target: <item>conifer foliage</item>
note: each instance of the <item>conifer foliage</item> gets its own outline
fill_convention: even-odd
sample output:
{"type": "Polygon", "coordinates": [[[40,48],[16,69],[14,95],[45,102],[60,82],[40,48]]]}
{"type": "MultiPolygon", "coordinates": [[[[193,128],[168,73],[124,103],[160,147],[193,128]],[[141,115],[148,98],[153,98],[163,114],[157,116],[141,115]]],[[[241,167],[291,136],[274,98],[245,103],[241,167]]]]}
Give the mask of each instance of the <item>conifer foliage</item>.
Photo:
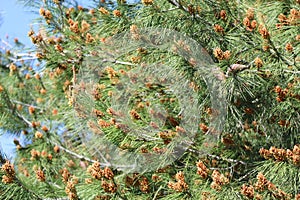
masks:
{"type": "Polygon", "coordinates": [[[72,0],[51,0],[37,1],[23,0],[24,5],[39,13],[38,26],[31,27],[28,34],[35,48],[25,49],[19,40],[1,42],[0,63],[0,118],[1,134],[5,132],[14,136],[16,155],[14,160],[8,160],[6,155],[0,154],[1,169],[0,199],[68,199],[72,200],[103,199],[300,199],[300,55],[300,0],[261,1],[257,0],[143,0],[139,1],[113,0],[90,1],[90,6],[83,6],[72,0]],[[213,82],[214,77],[219,83],[213,82]]]}

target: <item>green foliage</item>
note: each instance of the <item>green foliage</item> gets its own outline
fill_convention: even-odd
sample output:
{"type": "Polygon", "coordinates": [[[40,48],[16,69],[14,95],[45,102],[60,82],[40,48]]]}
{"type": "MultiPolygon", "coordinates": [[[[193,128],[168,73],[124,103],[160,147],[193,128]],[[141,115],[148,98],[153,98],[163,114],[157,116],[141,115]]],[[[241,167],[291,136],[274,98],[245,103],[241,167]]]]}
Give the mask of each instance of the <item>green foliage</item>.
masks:
{"type": "Polygon", "coordinates": [[[1,156],[1,172],[0,195],[2,199],[182,199],[300,199],[299,186],[300,147],[299,138],[300,123],[299,119],[300,81],[299,77],[300,5],[298,0],[264,1],[230,1],[144,0],[134,3],[123,1],[94,1],[92,8],[85,8],[72,1],[47,0],[43,1],[21,1],[40,14],[40,27],[34,28],[28,34],[36,48],[28,51],[16,40],[13,46],[5,42],[1,44],[0,65],[0,124],[2,130],[21,138],[14,140],[17,154],[12,166],[1,156]],[[144,162],[141,158],[152,159],[160,158],[151,155],[168,155],[185,149],[174,161],[168,156],[154,166],[145,166],[137,171],[130,171],[131,161],[144,162]],[[196,110],[198,115],[187,120],[196,130],[185,132],[181,126],[186,116],[196,110]],[[224,115],[220,132],[211,122],[220,113],[224,115]],[[210,76],[195,66],[207,69],[217,69],[216,73],[210,76]],[[221,85],[213,85],[211,78],[219,79],[221,85]],[[190,92],[185,89],[184,80],[188,80],[190,92]],[[173,145],[181,139],[181,149],[173,145]],[[165,29],[175,30],[176,34],[172,35],[165,29]],[[191,105],[197,101],[197,110],[191,105]],[[152,172],[146,167],[156,167],[152,172]],[[222,101],[221,94],[227,96],[222,101]],[[222,110],[222,105],[226,105],[226,110],[222,110]],[[164,85],[166,81],[172,86],[164,85]]]}

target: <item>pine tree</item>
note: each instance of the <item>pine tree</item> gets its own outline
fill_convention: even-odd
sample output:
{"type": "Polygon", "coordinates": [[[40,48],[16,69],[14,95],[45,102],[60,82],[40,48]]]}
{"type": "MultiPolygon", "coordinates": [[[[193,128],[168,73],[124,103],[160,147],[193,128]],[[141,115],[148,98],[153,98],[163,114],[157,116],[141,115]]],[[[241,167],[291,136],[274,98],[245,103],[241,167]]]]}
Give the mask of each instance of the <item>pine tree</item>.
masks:
{"type": "Polygon", "coordinates": [[[0,77],[0,91],[1,129],[19,139],[13,141],[16,146],[16,158],[10,161],[1,153],[1,174],[0,193],[1,199],[176,199],[300,199],[300,145],[299,141],[300,119],[299,113],[300,105],[300,56],[300,0],[265,1],[223,0],[143,0],[138,2],[126,0],[108,1],[91,1],[91,7],[80,6],[76,1],[46,0],[38,2],[26,0],[24,4],[40,14],[39,27],[32,27],[28,34],[35,47],[28,50],[15,38],[14,45],[1,44],[0,77]]]}

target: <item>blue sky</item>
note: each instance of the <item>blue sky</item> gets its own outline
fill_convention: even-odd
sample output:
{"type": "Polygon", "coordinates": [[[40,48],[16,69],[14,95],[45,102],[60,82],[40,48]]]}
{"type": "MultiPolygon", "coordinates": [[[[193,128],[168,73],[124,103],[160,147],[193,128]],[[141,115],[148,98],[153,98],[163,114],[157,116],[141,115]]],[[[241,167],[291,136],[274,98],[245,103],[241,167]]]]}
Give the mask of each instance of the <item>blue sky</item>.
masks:
{"type": "Polygon", "coordinates": [[[14,38],[18,38],[19,40],[27,46],[31,46],[31,44],[30,40],[27,36],[27,33],[30,29],[30,25],[33,19],[37,17],[38,16],[34,14],[27,9],[27,10],[22,7],[22,5],[18,4],[16,0],[0,0],[0,11],[2,19],[2,23],[0,27],[0,38],[2,39],[6,39],[6,36],[9,36],[9,41],[13,41],[14,38]]]}

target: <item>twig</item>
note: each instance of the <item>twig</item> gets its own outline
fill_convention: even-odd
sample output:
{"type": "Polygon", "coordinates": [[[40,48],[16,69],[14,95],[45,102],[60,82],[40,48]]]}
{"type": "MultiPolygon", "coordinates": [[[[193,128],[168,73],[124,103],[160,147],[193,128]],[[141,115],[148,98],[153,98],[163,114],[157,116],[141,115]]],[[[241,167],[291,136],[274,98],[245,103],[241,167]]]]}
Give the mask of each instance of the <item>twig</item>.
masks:
{"type": "Polygon", "coordinates": [[[36,57],[31,57],[25,58],[15,59],[11,57],[9,59],[13,61],[14,63],[28,60],[34,60],[38,58],[36,57]]]}
{"type": "Polygon", "coordinates": [[[98,149],[94,148],[92,148],[96,151],[94,152],[97,152],[104,161],[104,162],[109,163],[104,156],[98,149]]]}
{"type": "Polygon", "coordinates": [[[136,64],[133,64],[129,62],[120,61],[116,60],[113,60],[103,59],[102,62],[109,62],[117,64],[127,65],[132,66],[136,66],[136,64]]]}
{"type": "Polygon", "coordinates": [[[28,107],[32,106],[30,107],[33,107],[37,109],[41,109],[42,111],[42,108],[40,107],[28,104],[15,100],[11,100],[12,102],[23,105],[28,107]]]}
{"type": "Polygon", "coordinates": [[[246,178],[252,174],[256,173],[257,171],[258,170],[254,170],[252,171],[251,171],[246,174],[238,179],[238,181],[241,181],[246,178]]]}
{"type": "Polygon", "coordinates": [[[161,12],[166,12],[173,11],[181,8],[178,7],[174,7],[166,10],[162,10],[161,12]]]}
{"type": "MultiPolygon", "coordinates": [[[[186,7],[182,5],[178,2],[176,1],[178,0],[168,0],[168,2],[172,4],[182,10],[188,13],[190,13],[189,9],[186,7]]],[[[201,19],[201,16],[199,14],[195,14],[193,13],[192,15],[193,17],[201,19]]],[[[209,23],[211,22],[206,21],[205,22],[211,26],[214,24],[209,23]]],[[[204,20],[203,18],[202,20],[204,20]]]]}
{"type": "Polygon", "coordinates": [[[246,165],[248,164],[242,161],[228,158],[224,158],[216,155],[208,154],[207,155],[207,156],[218,159],[218,160],[222,160],[232,163],[240,163],[241,164],[246,165]]]}
{"type": "MultiPolygon", "coordinates": [[[[222,160],[232,163],[247,165],[247,163],[242,161],[228,158],[224,158],[216,155],[206,153],[205,155],[219,160],[222,160]]],[[[203,155],[203,153],[201,153],[201,152],[194,149],[189,149],[187,150],[193,153],[196,153],[200,155],[203,155]]]]}
{"type": "Polygon", "coordinates": [[[43,79],[39,79],[40,85],[41,83],[42,88],[46,90],[46,88],[42,80],[43,79]]]}
{"type": "MultiPolygon", "coordinates": [[[[178,8],[184,10],[186,12],[190,13],[188,8],[186,7],[185,7],[178,2],[176,1],[178,0],[168,0],[168,2],[172,4],[178,8]]],[[[193,15],[196,17],[201,17],[197,14],[193,15]]]]}
{"type": "Polygon", "coordinates": [[[296,71],[288,70],[283,70],[284,72],[296,74],[300,74],[300,71],[296,71]]]}
{"type": "Polygon", "coordinates": [[[228,167],[220,168],[213,168],[215,167],[208,168],[211,170],[220,170],[218,171],[225,170],[234,170],[232,169],[240,163],[234,163],[234,164],[228,167]]]}
{"type": "Polygon", "coordinates": [[[157,190],[152,200],[156,200],[160,190],[162,189],[162,186],[160,186],[157,190]]]}
{"type": "Polygon", "coordinates": [[[30,57],[34,57],[34,55],[31,55],[30,51],[29,53],[16,53],[15,52],[14,57],[22,57],[26,56],[30,57]]]}
{"type": "Polygon", "coordinates": [[[59,12],[60,10],[61,20],[61,27],[62,25],[61,30],[65,29],[64,28],[64,16],[63,11],[61,5],[62,4],[58,4],[59,12]]]}
{"type": "Polygon", "coordinates": [[[28,126],[32,127],[32,123],[28,120],[22,115],[20,113],[16,112],[17,115],[19,119],[23,120],[28,126]]]}
{"type": "MultiPolygon", "coordinates": [[[[67,153],[81,160],[83,160],[87,161],[91,163],[94,163],[98,161],[96,160],[94,160],[82,155],[76,153],[68,149],[63,147],[60,145],[49,140],[48,140],[51,144],[56,145],[61,149],[67,153]]],[[[102,163],[101,161],[101,166],[106,167],[114,167],[118,169],[122,169],[132,167],[132,168],[135,166],[125,165],[112,165],[112,164],[108,162],[106,163],[102,163]]]]}
{"type": "Polygon", "coordinates": [[[11,46],[9,43],[2,39],[1,42],[5,44],[7,46],[11,48],[12,48],[12,44],[11,46]]]}
{"type": "Polygon", "coordinates": [[[281,60],[287,65],[290,66],[292,62],[291,62],[282,56],[275,46],[273,42],[270,38],[268,38],[268,42],[269,42],[277,57],[281,60]]]}
{"type": "MultiPolygon", "coordinates": [[[[76,153],[68,149],[61,146],[62,145],[58,145],[58,144],[53,142],[49,140],[50,144],[51,142],[52,144],[57,146],[64,151],[69,154],[81,160],[83,160],[93,163],[97,162],[97,161],[84,156],[76,153]]],[[[102,164],[100,165],[107,166],[109,165],[106,165],[101,163],[102,164]]],[[[109,167],[110,166],[111,166],[110,164],[109,167]]]]}

